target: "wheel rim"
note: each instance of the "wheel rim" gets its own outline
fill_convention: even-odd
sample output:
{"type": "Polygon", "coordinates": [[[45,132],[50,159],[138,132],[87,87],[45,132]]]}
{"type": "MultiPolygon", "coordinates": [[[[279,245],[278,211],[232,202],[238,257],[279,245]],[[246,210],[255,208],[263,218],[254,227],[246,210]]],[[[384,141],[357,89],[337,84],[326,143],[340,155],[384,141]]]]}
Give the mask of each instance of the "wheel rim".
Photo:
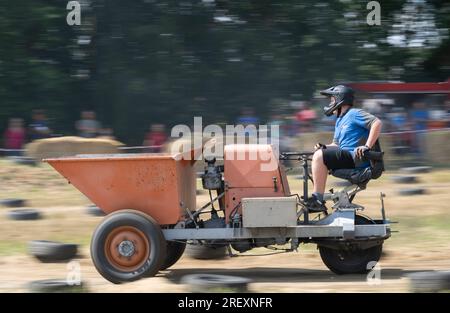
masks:
{"type": "Polygon", "coordinates": [[[105,254],[108,261],[111,265],[120,270],[129,272],[134,271],[141,267],[148,260],[150,252],[150,243],[146,235],[137,228],[129,226],[121,226],[110,232],[107,237],[105,243],[105,254]]]}

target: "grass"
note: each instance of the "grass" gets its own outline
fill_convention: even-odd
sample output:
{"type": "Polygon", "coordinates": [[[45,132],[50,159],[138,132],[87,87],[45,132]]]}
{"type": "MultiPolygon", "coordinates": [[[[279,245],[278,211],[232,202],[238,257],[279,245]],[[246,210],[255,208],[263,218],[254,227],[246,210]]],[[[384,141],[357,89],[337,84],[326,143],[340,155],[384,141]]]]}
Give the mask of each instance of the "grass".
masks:
{"type": "Polygon", "coordinates": [[[13,241],[9,240],[0,240],[0,256],[12,255],[21,254],[25,254],[27,250],[27,243],[25,242],[14,240],[13,241]]]}
{"type": "Polygon", "coordinates": [[[27,205],[36,207],[55,206],[67,206],[84,205],[90,202],[87,199],[47,164],[43,163],[35,167],[16,164],[8,160],[0,160],[0,199],[11,198],[21,198],[27,200],[27,205]]]}
{"type": "Polygon", "coordinates": [[[450,214],[436,214],[436,215],[420,217],[398,217],[398,224],[393,224],[391,229],[398,231],[398,233],[393,233],[392,238],[389,240],[395,245],[406,247],[410,246],[416,248],[429,249],[433,247],[444,246],[448,246],[450,239],[450,214]]]}
{"type": "MultiPolygon", "coordinates": [[[[35,239],[29,237],[29,240],[20,239],[4,240],[0,240],[0,256],[15,255],[22,254],[26,254],[28,250],[28,242],[35,239]]],[[[90,246],[90,235],[82,234],[77,235],[69,236],[62,234],[58,234],[50,237],[45,237],[45,240],[49,240],[53,241],[78,244],[81,250],[90,246]]]]}

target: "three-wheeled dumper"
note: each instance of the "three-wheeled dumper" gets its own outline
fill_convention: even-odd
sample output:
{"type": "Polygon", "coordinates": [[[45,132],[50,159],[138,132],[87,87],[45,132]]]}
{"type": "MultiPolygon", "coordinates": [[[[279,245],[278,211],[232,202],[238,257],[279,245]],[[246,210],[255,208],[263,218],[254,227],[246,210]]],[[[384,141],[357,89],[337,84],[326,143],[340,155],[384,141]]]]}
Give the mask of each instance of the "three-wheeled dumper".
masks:
{"type": "MultiPolygon", "coordinates": [[[[271,145],[236,144],[224,146],[224,165],[217,165],[214,159],[207,160],[202,178],[203,188],[209,191],[211,201],[197,210],[195,161],[185,159],[183,154],[137,154],[83,155],[45,160],[107,214],[92,236],[91,253],[93,263],[101,275],[113,283],[127,282],[150,276],[173,265],[183,254],[186,244],[215,246],[229,245],[241,253],[256,247],[288,246],[295,251],[300,243],[317,243],[323,261],[329,269],[338,274],[367,272],[380,258],[383,243],[390,235],[390,225],[384,214],[384,208],[382,204],[382,219],[375,220],[358,213],[363,207],[351,202],[358,191],[363,190],[370,179],[370,173],[352,171],[343,174],[353,184],[338,192],[331,192],[325,195],[326,199],[333,204],[330,212],[311,212],[307,206],[309,170],[308,166],[312,153],[283,153],[277,158],[271,145]],[[303,196],[291,192],[281,160],[299,160],[303,167],[303,196]]],[[[380,158],[380,154],[366,157],[372,159],[380,158]]]]}

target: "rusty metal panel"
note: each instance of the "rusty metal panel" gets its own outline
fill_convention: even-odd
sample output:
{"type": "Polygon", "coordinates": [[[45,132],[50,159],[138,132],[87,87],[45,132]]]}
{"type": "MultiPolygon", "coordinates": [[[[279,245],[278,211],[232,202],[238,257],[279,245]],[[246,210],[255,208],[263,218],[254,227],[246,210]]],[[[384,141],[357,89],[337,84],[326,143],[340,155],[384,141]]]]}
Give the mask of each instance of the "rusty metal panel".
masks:
{"type": "Polygon", "coordinates": [[[270,188],[274,186],[274,177],[280,185],[281,179],[278,166],[278,161],[270,145],[238,145],[226,145],[224,149],[225,158],[224,163],[225,169],[224,174],[224,178],[230,188],[237,188],[241,187],[252,188],[270,188]]]}
{"type": "Polygon", "coordinates": [[[185,208],[195,209],[195,186],[191,182],[196,180],[193,168],[193,162],[181,160],[174,155],[166,154],[119,154],[115,155],[89,155],[66,158],[58,158],[45,160],[72,184],[105,212],[109,213],[124,209],[134,209],[150,215],[161,225],[175,224],[184,217],[185,208]]]}
{"type": "Polygon", "coordinates": [[[224,178],[227,191],[225,197],[225,209],[226,221],[229,222],[230,215],[237,207],[237,212],[241,213],[241,208],[240,204],[243,197],[282,197],[290,194],[289,188],[284,169],[279,163],[271,145],[238,145],[226,145],[224,149],[225,154],[224,167],[225,165],[224,178]]]}

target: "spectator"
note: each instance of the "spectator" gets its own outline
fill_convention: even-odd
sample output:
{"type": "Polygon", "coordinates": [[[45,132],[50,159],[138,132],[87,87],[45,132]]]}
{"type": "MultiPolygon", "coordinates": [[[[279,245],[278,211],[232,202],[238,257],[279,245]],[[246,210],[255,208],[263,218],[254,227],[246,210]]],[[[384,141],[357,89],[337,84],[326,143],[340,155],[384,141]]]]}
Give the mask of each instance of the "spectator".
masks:
{"type": "Polygon", "coordinates": [[[310,132],[314,130],[313,127],[314,123],[317,119],[317,115],[315,111],[309,107],[309,106],[306,102],[302,107],[300,111],[296,114],[296,118],[297,120],[300,124],[300,132],[310,132]]]}
{"type": "Polygon", "coordinates": [[[435,106],[429,112],[429,120],[428,125],[427,125],[429,129],[436,129],[445,128],[446,126],[446,117],[447,113],[445,109],[446,108],[442,108],[435,106]]]}
{"type": "Polygon", "coordinates": [[[321,119],[321,124],[320,130],[326,132],[334,132],[334,126],[336,121],[336,117],[335,115],[329,116],[324,115],[321,119]]]}
{"type": "Polygon", "coordinates": [[[254,129],[246,128],[244,136],[248,136],[254,138],[258,137],[257,136],[257,129],[259,125],[259,119],[256,115],[253,108],[244,108],[242,111],[241,116],[238,117],[237,122],[238,125],[242,125],[245,127],[250,126],[254,126],[254,129]]]}
{"type": "Polygon", "coordinates": [[[253,125],[257,126],[259,124],[259,120],[254,111],[252,108],[244,108],[241,113],[241,116],[238,117],[237,122],[239,124],[241,124],[245,126],[249,125],[253,125]]]}
{"type": "Polygon", "coordinates": [[[95,112],[91,111],[83,111],[81,114],[81,118],[80,120],[76,122],[76,128],[80,137],[89,138],[93,138],[97,136],[101,127],[101,123],[96,120],[96,116],[95,112]]]}
{"type": "Polygon", "coordinates": [[[371,114],[381,114],[383,110],[381,101],[377,101],[377,99],[364,99],[362,102],[362,108],[371,114]]]}
{"type": "Polygon", "coordinates": [[[416,153],[423,154],[425,145],[424,138],[425,140],[425,134],[423,133],[427,128],[427,123],[429,118],[428,116],[428,112],[426,108],[424,103],[420,102],[415,102],[413,105],[413,109],[411,112],[411,117],[414,129],[416,132],[414,138],[414,150],[416,153]]]}
{"type": "Polygon", "coordinates": [[[158,153],[162,151],[162,147],[165,142],[166,142],[167,138],[165,131],[165,126],[162,124],[152,124],[149,131],[146,135],[143,144],[145,146],[149,146],[151,147],[146,150],[150,152],[158,153]]]}
{"type": "MultiPolygon", "coordinates": [[[[12,149],[16,150],[21,149],[25,141],[25,134],[26,132],[23,126],[23,120],[19,118],[9,118],[9,124],[7,129],[4,135],[4,147],[7,149],[12,149]]],[[[7,151],[7,155],[13,156],[14,155],[20,155],[20,151],[7,151]]]]}
{"type": "Polygon", "coordinates": [[[428,115],[428,111],[426,108],[424,103],[420,102],[415,102],[413,105],[413,109],[411,112],[411,117],[414,123],[414,126],[415,130],[425,130],[427,129],[428,115]]]}
{"type": "Polygon", "coordinates": [[[446,100],[445,104],[446,118],[445,117],[446,123],[446,127],[450,127],[450,100],[446,100]]]}
{"type": "Polygon", "coordinates": [[[30,141],[46,138],[50,137],[51,135],[51,131],[48,125],[47,119],[44,111],[42,110],[34,110],[33,113],[32,117],[33,121],[29,126],[28,132],[29,130],[29,137],[30,141]]]}
{"type": "Polygon", "coordinates": [[[404,153],[405,151],[409,151],[409,147],[411,147],[412,142],[412,138],[410,130],[410,126],[408,122],[408,117],[406,112],[403,107],[393,107],[391,112],[388,114],[390,129],[390,131],[394,132],[393,137],[392,135],[393,148],[395,152],[400,155],[404,153]]]}
{"type": "Polygon", "coordinates": [[[405,111],[404,108],[400,107],[394,107],[389,115],[390,121],[391,126],[392,124],[392,130],[395,131],[402,131],[405,129],[407,121],[407,116],[405,111]]]}
{"type": "Polygon", "coordinates": [[[280,151],[286,151],[288,150],[286,146],[286,140],[285,140],[287,137],[285,133],[285,122],[283,118],[280,114],[279,114],[274,113],[271,117],[268,123],[268,134],[267,142],[272,144],[273,145],[278,149],[278,147],[280,151]],[[273,132],[273,130],[277,128],[276,127],[278,128],[278,132],[273,132]]]}

